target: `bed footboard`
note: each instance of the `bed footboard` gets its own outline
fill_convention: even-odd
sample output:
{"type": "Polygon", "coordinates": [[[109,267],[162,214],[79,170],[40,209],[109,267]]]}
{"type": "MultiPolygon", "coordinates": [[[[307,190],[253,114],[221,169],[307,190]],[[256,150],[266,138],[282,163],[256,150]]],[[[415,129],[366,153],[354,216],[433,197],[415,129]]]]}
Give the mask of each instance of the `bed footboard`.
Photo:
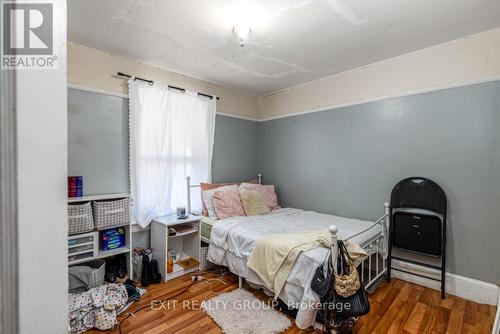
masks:
{"type": "MultiPolygon", "coordinates": [[[[381,226],[381,232],[362,248],[367,252],[368,257],[362,261],[358,267],[361,280],[368,293],[373,293],[383,280],[387,272],[386,254],[387,252],[387,243],[386,239],[389,227],[390,211],[389,203],[384,203],[385,210],[385,214],[374,223],[381,226]]],[[[337,249],[337,228],[334,224],[329,227],[331,235],[331,252],[333,268],[336,269],[337,249]]]]}
{"type": "Polygon", "coordinates": [[[369,255],[366,259],[362,261],[359,268],[359,272],[361,276],[361,279],[368,293],[373,293],[383,280],[385,277],[387,271],[386,262],[380,250],[384,238],[383,236],[379,236],[369,244],[365,248],[365,249],[369,255]]]}
{"type": "Polygon", "coordinates": [[[378,219],[383,231],[364,247],[365,251],[369,254],[367,258],[361,262],[359,269],[362,281],[368,293],[373,293],[381,283],[386,276],[387,272],[387,264],[386,260],[388,243],[387,241],[390,221],[390,207],[388,202],[384,203],[385,211],[384,216],[378,219]]]}

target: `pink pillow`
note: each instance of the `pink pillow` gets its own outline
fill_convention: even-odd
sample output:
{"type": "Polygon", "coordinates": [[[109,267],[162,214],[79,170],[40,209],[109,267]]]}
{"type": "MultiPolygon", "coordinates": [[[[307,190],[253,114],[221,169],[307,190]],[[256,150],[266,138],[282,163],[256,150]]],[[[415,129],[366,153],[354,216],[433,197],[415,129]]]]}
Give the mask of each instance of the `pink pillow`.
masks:
{"type": "Polygon", "coordinates": [[[265,200],[266,204],[270,210],[276,210],[281,208],[278,204],[277,196],[275,192],[275,189],[274,185],[265,185],[246,183],[242,183],[239,188],[242,189],[252,190],[256,190],[260,192],[263,196],[265,200]]]}
{"type": "Polygon", "coordinates": [[[243,205],[240,198],[238,189],[226,189],[228,190],[218,191],[214,192],[212,199],[216,215],[219,219],[223,219],[235,216],[245,216],[243,205]]]}

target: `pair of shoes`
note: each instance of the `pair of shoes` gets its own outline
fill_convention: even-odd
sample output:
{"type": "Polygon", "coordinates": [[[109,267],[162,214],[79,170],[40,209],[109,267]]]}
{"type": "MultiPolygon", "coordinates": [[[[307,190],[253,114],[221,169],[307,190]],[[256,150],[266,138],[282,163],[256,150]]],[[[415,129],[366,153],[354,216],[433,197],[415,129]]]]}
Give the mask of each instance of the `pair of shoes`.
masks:
{"type": "Polygon", "coordinates": [[[115,283],[119,279],[124,279],[127,275],[127,263],[126,258],[124,254],[121,254],[114,257],[106,260],[105,269],[105,281],[111,283],[115,283]]]}
{"type": "Polygon", "coordinates": [[[121,279],[125,278],[125,275],[126,277],[128,271],[127,268],[127,260],[125,254],[121,254],[116,256],[116,259],[118,263],[117,273],[117,277],[121,279]]]}
{"type": "Polygon", "coordinates": [[[116,281],[116,263],[112,257],[111,259],[107,259],[105,265],[105,281],[111,283],[115,283],[116,281]]]}
{"type": "Polygon", "coordinates": [[[142,286],[145,287],[152,283],[156,284],[161,282],[161,274],[159,273],[157,261],[154,259],[150,261],[148,255],[143,255],[142,260],[141,283],[142,286]]]}

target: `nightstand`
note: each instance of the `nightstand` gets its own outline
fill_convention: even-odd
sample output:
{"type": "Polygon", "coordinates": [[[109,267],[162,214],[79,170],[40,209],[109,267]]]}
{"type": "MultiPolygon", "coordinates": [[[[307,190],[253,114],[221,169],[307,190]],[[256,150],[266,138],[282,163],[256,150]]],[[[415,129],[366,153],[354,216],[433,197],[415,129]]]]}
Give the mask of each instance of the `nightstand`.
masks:
{"type": "Polygon", "coordinates": [[[164,281],[167,281],[185,274],[198,270],[199,264],[189,268],[185,268],[174,262],[174,268],[171,273],[167,273],[167,267],[168,253],[173,250],[177,253],[182,255],[180,260],[187,257],[191,257],[198,261],[200,260],[200,224],[201,216],[189,215],[187,219],[178,219],[176,215],[170,215],[157,218],[151,223],[151,246],[153,250],[153,258],[157,260],[160,272],[164,281]],[[177,234],[169,236],[168,228],[173,228],[177,230],[177,234]]]}

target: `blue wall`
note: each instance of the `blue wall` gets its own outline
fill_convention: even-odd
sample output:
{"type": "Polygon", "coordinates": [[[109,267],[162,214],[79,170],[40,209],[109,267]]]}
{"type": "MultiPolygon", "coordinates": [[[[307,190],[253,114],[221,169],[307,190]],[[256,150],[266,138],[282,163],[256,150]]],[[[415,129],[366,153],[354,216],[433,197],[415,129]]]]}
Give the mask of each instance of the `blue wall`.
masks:
{"type": "Polygon", "coordinates": [[[500,246],[500,82],[494,82],[398,98],[263,122],[260,127],[260,165],[265,181],[276,185],[283,205],[352,217],[376,219],[383,214],[383,203],[389,199],[390,191],[397,181],[410,176],[420,176],[432,179],[443,187],[448,197],[449,206],[448,247],[449,271],[462,275],[500,284],[500,267],[498,259],[500,246]]]}
{"type": "Polygon", "coordinates": [[[84,179],[84,194],[129,193],[129,177],[128,150],[129,146],[128,125],[128,99],[115,96],[101,94],[75,89],[68,89],[68,175],[82,175],[84,179]]]}
{"type": "Polygon", "coordinates": [[[212,178],[214,182],[219,182],[238,181],[255,179],[259,171],[259,123],[257,122],[231,117],[217,115],[216,119],[214,149],[212,165],[212,178]]]}

